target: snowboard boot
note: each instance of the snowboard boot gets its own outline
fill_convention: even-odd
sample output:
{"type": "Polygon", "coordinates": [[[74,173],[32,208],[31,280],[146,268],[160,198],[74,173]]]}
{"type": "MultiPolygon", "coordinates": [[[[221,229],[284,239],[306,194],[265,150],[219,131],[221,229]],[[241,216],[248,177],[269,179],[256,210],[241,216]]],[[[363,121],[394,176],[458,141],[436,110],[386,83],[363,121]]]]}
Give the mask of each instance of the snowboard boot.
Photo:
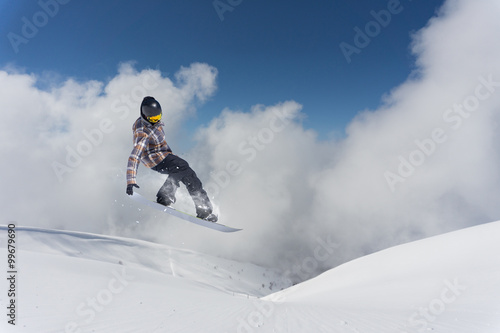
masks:
{"type": "Polygon", "coordinates": [[[214,223],[218,221],[218,216],[212,213],[212,208],[208,206],[197,206],[196,208],[197,218],[198,218],[209,221],[210,222],[214,222],[214,223]]]}
{"type": "Polygon", "coordinates": [[[160,205],[168,206],[172,205],[176,201],[175,197],[173,197],[165,195],[157,195],[157,203],[162,204],[160,205]]]}

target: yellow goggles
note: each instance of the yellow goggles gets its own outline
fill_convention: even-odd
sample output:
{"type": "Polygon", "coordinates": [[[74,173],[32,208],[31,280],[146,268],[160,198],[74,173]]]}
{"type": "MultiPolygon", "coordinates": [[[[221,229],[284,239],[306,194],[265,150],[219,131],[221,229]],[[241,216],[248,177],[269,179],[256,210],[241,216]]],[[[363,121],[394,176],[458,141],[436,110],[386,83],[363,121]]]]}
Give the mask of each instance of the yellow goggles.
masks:
{"type": "Polygon", "coordinates": [[[151,117],[148,117],[147,120],[151,123],[156,123],[161,120],[162,117],[161,112],[159,115],[151,117]]]}

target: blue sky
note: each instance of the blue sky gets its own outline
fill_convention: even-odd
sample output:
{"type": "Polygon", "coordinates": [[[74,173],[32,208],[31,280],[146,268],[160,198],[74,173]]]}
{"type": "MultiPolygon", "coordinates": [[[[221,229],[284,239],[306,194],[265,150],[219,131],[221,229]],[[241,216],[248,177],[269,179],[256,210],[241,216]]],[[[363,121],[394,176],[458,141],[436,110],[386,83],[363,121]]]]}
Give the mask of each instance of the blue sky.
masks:
{"type": "Polygon", "coordinates": [[[304,1],[225,0],[151,1],[44,0],[37,2],[0,1],[0,9],[2,13],[0,67],[15,65],[26,72],[63,78],[72,77],[82,81],[92,79],[105,81],[115,75],[119,62],[134,61],[138,69],[150,68],[159,69],[166,75],[171,76],[181,67],[196,62],[205,62],[218,69],[218,91],[209,101],[201,106],[197,118],[192,120],[190,126],[195,127],[208,122],[224,108],[247,110],[254,104],[270,105],[287,100],[295,100],[304,106],[303,111],[307,116],[303,126],[316,130],[322,138],[327,138],[332,131],[341,135],[347,123],[361,110],[377,108],[383,95],[405,80],[414,67],[414,59],[410,52],[411,34],[426,24],[443,2],[434,0],[330,1],[304,1]],[[355,46],[355,28],[359,27],[364,33],[368,23],[376,21],[371,11],[376,12],[394,10],[386,26],[378,25],[380,31],[374,30],[369,44],[352,55],[349,64],[339,45],[343,42],[355,46]],[[36,32],[25,27],[27,22],[39,24],[36,32]],[[14,34],[26,39],[17,43],[12,41],[14,34]]]}

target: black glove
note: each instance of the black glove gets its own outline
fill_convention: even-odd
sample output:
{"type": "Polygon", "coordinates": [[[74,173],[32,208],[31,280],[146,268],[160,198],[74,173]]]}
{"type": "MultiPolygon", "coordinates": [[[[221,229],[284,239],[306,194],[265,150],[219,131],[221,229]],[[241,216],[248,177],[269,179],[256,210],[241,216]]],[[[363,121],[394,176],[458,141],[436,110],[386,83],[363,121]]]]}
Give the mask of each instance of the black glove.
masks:
{"type": "Polygon", "coordinates": [[[140,188],[137,184],[128,184],[127,186],[126,193],[129,195],[133,195],[133,187],[140,188]]]}

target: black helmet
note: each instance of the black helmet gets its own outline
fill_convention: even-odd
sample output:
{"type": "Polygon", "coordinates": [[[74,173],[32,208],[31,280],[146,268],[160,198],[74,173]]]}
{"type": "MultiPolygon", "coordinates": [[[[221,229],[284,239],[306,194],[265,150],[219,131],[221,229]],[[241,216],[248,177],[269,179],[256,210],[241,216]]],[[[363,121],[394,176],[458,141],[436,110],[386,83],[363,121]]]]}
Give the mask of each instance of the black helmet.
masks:
{"type": "Polygon", "coordinates": [[[161,118],[162,111],[161,107],[159,103],[155,98],[148,96],[143,99],[143,100],[141,104],[141,116],[146,120],[152,123],[154,123],[158,122],[161,118]]]}

